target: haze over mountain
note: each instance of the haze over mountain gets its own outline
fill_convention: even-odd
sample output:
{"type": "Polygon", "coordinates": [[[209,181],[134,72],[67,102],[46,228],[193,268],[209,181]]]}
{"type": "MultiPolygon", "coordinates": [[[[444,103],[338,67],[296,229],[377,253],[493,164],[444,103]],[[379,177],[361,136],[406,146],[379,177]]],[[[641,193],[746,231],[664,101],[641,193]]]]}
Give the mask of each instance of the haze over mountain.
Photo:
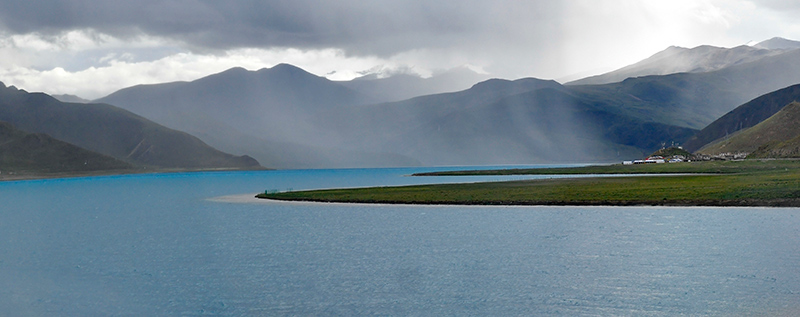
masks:
{"type": "Polygon", "coordinates": [[[130,87],[99,100],[127,108],[171,127],[188,131],[220,149],[254,156],[268,166],[296,167],[389,166],[421,164],[435,165],[607,160],[617,160],[620,156],[641,155],[664,143],[682,142],[696,131],[644,120],[605,110],[606,104],[584,99],[555,82],[529,78],[515,81],[491,79],[459,92],[424,96],[393,103],[363,104],[369,98],[328,80],[320,78],[288,65],[282,65],[276,72],[274,68],[254,72],[231,70],[192,82],[130,87]],[[313,97],[309,83],[316,83],[321,94],[313,97]],[[287,73],[295,74],[285,80],[287,73]]]}
{"type": "Polygon", "coordinates": [[[494,79],[480,83],[465,91],[419,97],[400,102],[354,107],[328,117],[326,129],[339,132],[344,140],[359,139],[358,143],[341,142],[339,146],[363,146],[408,154],[429,165],[468,164],[508,164],[526,162],[566,162],[615,161],[625,157],[638,157],[665,143],[682,140],[693,134],[694,130],[641,120],[627,116],[584,97],[555,82],[527,78],[514,81],[494,79]]]}
{"type": "Polygon", "coordinates": [[[737,106],[759,96],[800,82],[800,50],[791,50],[777,55],[767,56],[751,62],[729,66],[715,71],[700,73],[681,73],[659,76],[646,76],[626,79],[622,82],[602,85],[590,85],[568,86],[572,89],[595,95],[596,100],[615,100],[608,105],[618,107],[636,117],[678,126],[701,129],[737,106]]]}
{"type": "Polygon", "coordinates": [[[53,138],[45,134],[37,133],[28,133],[18,129],[6,122],[0,122],[0,171],[1,177],[12,174],[19,175],[78,172],[107,171],[118,171],[133,170],[133,165],[114,158],[86,150],[71,144],[53,138]]]}
{"type": "Polygon", "coordinates": [[[428,78],[422,78],[416,75],[408,74],[397,74],[383,78],[378,78],[377,74],[368,75],[348,81],[343,81],[337,82],[344,86],[369,96],[374,100],[378,102],[386,102],[399,101],[419,96],[458,91],[464,90],[481,81],[489,79],[488,75],[480,74],[466,67],[459,67],[435,74],[428,78]]]}
{"type": "Polygon", "coordinates": [[[63,103],[43,93],[30,93],[0,84],[0,121],[6,121],[20,129],[28,132],[45,134],[88,150],[110,156],[135,165],[144,166],[172,168],[258,168],[258,162],[249,157],[239,157],[224,153],[210,147],[198,139],[185,133],[167,128],[125,110],[103,104],[87,104],[63,103]]]}
{"type": "Polygon", "coordinates": [[[800,50],[769,50],[746,47],[730,49],[700,47],[692,50],[677,49],[679,55],[685,53],[696,72],[643,76],[603,85],[561,85],[555,82],[529,78],[515,81],[487,80],[462,91],[422,96],[396,102],[378,103],[381,85],[362,86],[364,93],[285,64],[257,71],[236,68],[190,82],[133,86],[98,100],[125,108],[169,127],[190,132],[213,146],[232,153],[252,155],[268,166],[282,168],[481,164],[615,160],[649,153],[663,146],[683,143],[699,130],[737,106],[760,95],[800,82],[800,50]],[[590,158],[583,158],[584,153],[592,153],[590,158]]]}
{"type": "Polygon", "coordinates": [[[603,84],[618,82],[628,78],[655,75],[663,75],[687,72],[696,73],[713,71],[736,65],[752,62],[765,57],[782,54],[791,49],[800,48],[800,42],[779,38],[774,38],[759,43],[753,46],[744,45],[731,48],[724,48],[705,45],[692,48],[685,48],[672,46],[644,60],[614,71],[569,82],[568,85],[603,84]]]}
{"type": "Polygon", "coordinates": [[[727,138],[720,139],[705,146],[696,152],[711,155],[722,153],[751,153],[759,151],[752,157],[800,157],[797,146],[800,139],[800,103],[792,102],[770,117],[753,126],[740,131],[727,138]]]}
{"type": "Polygon", "coordinates": [[[91,100],[85,99],[75,95],[66,94],[63,94],[59,95],[50,95],[54,98],[62,102],[73,103],[91,103],[91,100]]]}
{"type": "Polygon", "coordinates": [[[774,50],[797,49],[800,48],[800,41],[794,41],[779,37],[776,37],[760,42],[754,45],[754,47],[758,48],[774,50]]]}
{"type": "Polygon", "coordinates": [[[242,133],[285,141],[296,139],[319,138],[303,119],[325,108],[335,108],[372,102],[370,97],[324,78],[315,76],[289,64],[281,64],[271,68],[266,68],[256,71],[248,71],[242,68],[234,68],[190,82],[179,82],[151,85],[141,85],[123,89],[96,101],[122,107],[171,127],[201,136],[208,129],[234,129],[242,133]],[[271,134],[263,135],[265,125],[270,128],[271,134]]]}
{"type": "Polygon", "coordinates": [[[389,153],[378,153],[368,150],[358,153],[350,153],[331,145],[331,134],[327,131],[319,131],[308,118],[317,117],[326,109],[336,111],[342,108],[374,101],[371,97],[324,78],[316,76],[288,64],[281,64],[272,68],[255,71],[248,71],[242,68],[235,68],[190,82],[180,82],[152,85],[140,85],[124,89],[96,101],[117,105],[175,129],[189,132],[215,147],[228,152],[252,156],[267,166],[281,168],[342,167],[368,165],[374,166],[417,165],[417,161],[401,155],[389,153]]]}
{"type": "MultiPolygon", "coordinates": [[[[800,50],[792,50],[729,66],[711,72],[683,73],[660,76],[648,76],[627,79],[621,82],[603,85],[586,85],[564,86],[556,90],[571,97],[559,99],[574,109],[584,109],[582,113],[592,113],[597,116],[576,116],[573,121],[563,123],[580,132],[582,127],[594,126],[593,135],[600,135],[604,138],[586,137],[589,139],[642,149],[656,149],[671,142],[682,143],[686,131],[676,129],[700,129],[742,103],[765,93],[800,82],[800,50]],[[648,124],[649,128],[639,128],[648,124]]],[[[382,128],[396,131],[387,135],[404,135],[396,132],[406,126],[418,127],[418,131],[422,131],[421,122],[440,114],[440,109],[449,109],[446,101],[435,100],[455,94],[445,94],[411,99],[399,103],[367,106],[375,112],[381,112],[383,108],[395,108],[392,114],[373,118],[368,115],[366,121],[399,122],[396,126],[383,124],[382,128]],[[434,98],[435,102],[425,102],[429,98],[434,98]]],[[[448,131],[486,126],[500,127],[505,121],[487,111],[479,115],[472,113],[470,118],[477,118],[456,127],[451,124],[448,131]]],[[[503,135],[494,135],[494,139],[501,142],[540,126],[546,126],[544,122],[531,121],[528,130],[521,128],[503,135]]],[[[523,104],[520,109],[531,111],[542,105],[532,101],[535,94],[530,93],[527,100],[516,100],[516,104],[523,104]]],[[[447,114],[435,128],[445,130],[440,123],[462,120],[466,116],[447,114]]],[[[572,143],[564,142],[560,152],[565,153],[580,146],[577,142],[572,143]]],[[[454,101],[464,113],[472,107],[466,101],[454,101]]],[[[491,80],[475,86],[469,92],[490,84],[504,82],[491,80]]],[[[430,150],[449,148],[447,142],[443,142],[430,150]]],[[[543,87],[528,87],[521,90],[538,91],[543,87]]],[[[549,135],[544,131],[537,131],[528,135],[549,135]]],[[[421,134],[411,140],[426,140],[421,134]]],[[[398,139],[386,144],[403,144],[398,139]]],[[[557,150],[551,152],[551,158],[559,155],[557,150]]],[[[500,90],[501,84],[489,90],[500,90]]],[[[483,135],[493,135],[488,131],[483,131],[483,135]]],[[[461,144],[466,147],[477,142],[461,144]]],[[[455,135],[449,140],[460,140],[455,135]]],[[[416,141],[422,144],[426,141],[416,141]]],[[[478,156],[482,154],[469,153],[478,156]]]]}

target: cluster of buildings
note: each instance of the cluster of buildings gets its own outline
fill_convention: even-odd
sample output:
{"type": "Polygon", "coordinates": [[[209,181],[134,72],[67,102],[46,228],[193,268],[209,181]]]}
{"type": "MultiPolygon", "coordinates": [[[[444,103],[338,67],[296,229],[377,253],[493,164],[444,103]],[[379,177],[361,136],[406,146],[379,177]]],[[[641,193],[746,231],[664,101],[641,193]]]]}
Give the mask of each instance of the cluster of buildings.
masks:
{"type": "Polygon", "coordinates": [[[667,158],[661,156],[655,155],[642,160],[623,161],[623,165],[646,164],[652,164],[673,163],[677,163],[686,161],[687,159],[686,157],[681,155],[677,155],[667,158]]]}

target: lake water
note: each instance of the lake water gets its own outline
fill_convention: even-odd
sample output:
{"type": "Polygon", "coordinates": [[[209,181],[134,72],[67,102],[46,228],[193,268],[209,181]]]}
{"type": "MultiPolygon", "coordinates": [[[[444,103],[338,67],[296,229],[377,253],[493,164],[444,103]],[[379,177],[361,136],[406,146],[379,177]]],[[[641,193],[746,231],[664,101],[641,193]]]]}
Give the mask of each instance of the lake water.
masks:
{"type": "Polygon", "coordinates": [[[544,207],[401,206],[294,203],[241,200],[263,190],[277,190],[505,179],[500,177],[478,178],[405,177],[412,172],[436,169],[354,169],[324,170],[196,173],[116,176],[8,182],[0,182],[0,311],[4,315],[317,315],[658,315],[796,315],[800,310],[800,208],[544,207]]]}

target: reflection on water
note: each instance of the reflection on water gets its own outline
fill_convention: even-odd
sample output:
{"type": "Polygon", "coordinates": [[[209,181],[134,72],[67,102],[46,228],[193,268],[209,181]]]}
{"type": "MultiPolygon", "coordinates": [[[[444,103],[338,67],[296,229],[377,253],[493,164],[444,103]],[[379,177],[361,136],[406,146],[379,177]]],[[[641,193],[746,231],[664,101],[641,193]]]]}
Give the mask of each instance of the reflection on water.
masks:
{"type": "Polygon", "coordinates": [[[0,183],[0,311],[28,315],[96,315],[211,314],[234,315],[540,315],[544,314],[641,315],[709,314],[714,315],[790,315],[800,310],[800,215],[797,209],[755,208],[394,206],[266,202],[238,203],[210,198],[269,190],[404,184],[440,180],[404,176],[417,169],[379,169],[375,170],[323,170],[141,175],[0,183]]]}

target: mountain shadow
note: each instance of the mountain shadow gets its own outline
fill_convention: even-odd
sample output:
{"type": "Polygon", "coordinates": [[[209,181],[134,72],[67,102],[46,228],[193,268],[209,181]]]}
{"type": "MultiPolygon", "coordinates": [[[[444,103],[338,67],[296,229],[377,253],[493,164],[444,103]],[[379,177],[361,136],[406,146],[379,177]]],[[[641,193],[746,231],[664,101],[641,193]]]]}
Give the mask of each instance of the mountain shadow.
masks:
{"type": "Polygon", "coordinates": [[[24,175],[29,174],[41,174],[110,171],[119,171],[134,170],[133,165],[111,157],[86,150],[71,144],[55,139],[45,134],[37,133],[28,133],[18,129],[6,122],[0,122],[0,173],[6,176],[10,174],[24,175]]]}
{"type": "Polygon", "coordinates": [[[690,151],[696,151],[707,144],[722,138],[725,138],[739,131],[756,125],[774,115],[789,103],[800,100],[800,84],[781,89],[758,97],[750,101],[739,106],[713,122],[699,132],[684,143],[684,148],[690,151]]]}
{"type": "Polygon", "coordinates": [[[43,93],[30,93],[0,84],[0,121],[6,121],[25,131],[47,134],[59,140],[136,165],[166,168],[190,168],[194,169],[217,168],[260,168],[258,161],[246,156],[235,156],[216,150],[191,135],[164,127],[125,110],[104,104],[87,104],[63,103],[43,93]]]}

